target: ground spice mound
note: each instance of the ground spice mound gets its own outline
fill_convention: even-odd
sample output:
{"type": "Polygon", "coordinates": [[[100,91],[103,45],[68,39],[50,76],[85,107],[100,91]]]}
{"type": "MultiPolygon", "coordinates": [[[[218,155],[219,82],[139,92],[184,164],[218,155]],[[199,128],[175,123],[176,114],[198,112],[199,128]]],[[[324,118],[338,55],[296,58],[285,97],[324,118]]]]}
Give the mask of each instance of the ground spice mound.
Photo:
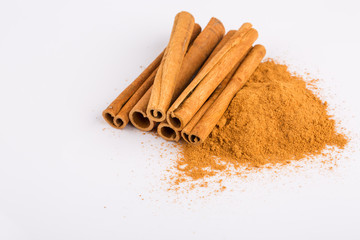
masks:
{"type": "Polygon", "coordinates": [[[229,164],[235,167],[241,166],[260,167],[269,164],[287,163],[291,160],[298,160],[308,156],[320,154],[328,146],[344,147],[348,141],[346,137],[336,131],[335,122],[327,111],[327,103],[322,101],[308,88],[305,80],[300,76],[291,73],[286,65],[278,63],[273,60],[269,59],[261,63],[247,83],[234,98],[224,115],[203,145],[194,146],[189,144],[183,144],[181,148],[181,156],[177,161],[177,168],[182,175],[190,177],[194,180],[214,175],[228,168],[229,164]]]}

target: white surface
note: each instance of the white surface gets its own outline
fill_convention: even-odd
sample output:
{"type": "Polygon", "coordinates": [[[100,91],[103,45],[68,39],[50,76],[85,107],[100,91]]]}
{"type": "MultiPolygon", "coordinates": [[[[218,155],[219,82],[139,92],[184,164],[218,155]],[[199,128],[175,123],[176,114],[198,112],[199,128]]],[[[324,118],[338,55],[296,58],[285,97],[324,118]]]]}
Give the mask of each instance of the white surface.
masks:
{"type": "Polygon", "coordinates": [[[327,98],[336,116],[355,138],[359,131],[360,115],[359,98],[359,6],[356,1],[162,1],[23,1],[11,1],[1,0],[0,5],[0,105],[1,113],[0,138],[0,239],[68,239],[313,239],[360,239],[359,227],[360,207],[360,173],[358,140],[352,142],[354,153],[347,151],[348,158],[341,158],[335,170],[323,172],[315,167],[272,177],[253,178],[239,183],[230,183],[232,190],[202,198],[196,193],[175,193],[166,191],[166,184],[161,181],[165,171],[174,162],[165,158],[160,158],[159,147],[163,141],[151,135],[144,135],[130,126],[121,132],[109,128],[100,116],[101,112],[122,89],[141,72],[140,66],[146,66],[164,47],[168,39],[174,15],[181,10],[190,11],[203,28],[212,15],[222,20],[227,30],[237,28],[245,21],[252,22],[260,34],[258,42],[267,46],[268,56],[285,60],[294,67],[322,78],[327,98]]]}

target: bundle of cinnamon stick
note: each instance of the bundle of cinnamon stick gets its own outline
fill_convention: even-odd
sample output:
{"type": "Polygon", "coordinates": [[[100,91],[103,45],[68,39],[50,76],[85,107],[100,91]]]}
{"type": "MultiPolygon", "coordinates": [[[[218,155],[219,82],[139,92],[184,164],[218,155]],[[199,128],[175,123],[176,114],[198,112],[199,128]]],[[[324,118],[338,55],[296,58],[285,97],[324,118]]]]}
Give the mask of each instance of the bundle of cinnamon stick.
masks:
{"type": "Polygon", "coordinates": [[[159,135],[168,141],[178,141],[182,139],[191,144],[198,144],[203,142],[211,132],[226,110],[235,94],[241,89],[265,56],[266,50],[262,45],[253,45],[258,37],[258,33],[250,23],[245,23],[237,30],[230,30],[225,35],[225,29],[222,23],[216,18],[211,18],[206,26],[202,31],[199,24],[195,23],[194,17],[190,13],[182,11],[176,15],[169,41],[167,46],[159,55],[103,112],[104,119],[114,128],[122,129],[130,122],[137,128],[143,131],[149,131],[156,128],[159,135]]]}

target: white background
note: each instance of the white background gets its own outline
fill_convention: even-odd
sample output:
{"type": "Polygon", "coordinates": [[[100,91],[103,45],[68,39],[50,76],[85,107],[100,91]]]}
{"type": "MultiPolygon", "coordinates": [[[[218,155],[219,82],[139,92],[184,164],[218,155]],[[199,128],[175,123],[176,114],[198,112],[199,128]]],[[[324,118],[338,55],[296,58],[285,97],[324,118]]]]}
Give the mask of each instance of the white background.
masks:
{"type": "Polygon", "coordinates": [[[94,1],[76,0],[50,1],[0,0],[0,108],[0,239],[8,240],[17,239],[208,239],[360,239],[360,184],[359,143],[358,139],[360,118],[359,69],[360,40],[359,27],[360,17],[357,1],[116,1],[112,0],[94,1]],[[325,170],[314,163],[307,168],[292,172],[284,171],[254,174],[247,180],[227,180],[227,190],[214,194],[201,191],[179,192],[166,192],[165,171],[174,164],[170,156],[160,157],[163,140],[148,134],[144,135],[130,126],[121,131],[109,128],[101,117],[101,112],[141,71],[140,66],[146,66],[166,46],[175,14],[182,10],[188,10],[203,27],[212,16],[220,18],[228,30],[238,28],[243,22],[250,21],[259,32],[258,42],[267,46],[267,56],[286,61],[295,70],[307,72],[322,79],[323,96],[329,103],[332,112],[353,139],[333,170],[325,170]]]}

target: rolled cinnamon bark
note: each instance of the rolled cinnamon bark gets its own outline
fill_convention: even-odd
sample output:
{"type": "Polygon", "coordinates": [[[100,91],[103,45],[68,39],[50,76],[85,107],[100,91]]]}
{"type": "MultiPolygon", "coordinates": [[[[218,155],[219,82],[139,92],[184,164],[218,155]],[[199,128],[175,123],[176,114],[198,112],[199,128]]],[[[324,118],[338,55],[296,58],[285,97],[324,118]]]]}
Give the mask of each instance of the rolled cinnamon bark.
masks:
{"type": "Polygon", "coordinates": [[[169,109],[167,115],[167,121],[175,130],[182,130],[210,96],[218,86],[238,63],[241,61],[257,38],[258,34],[255,29],[251,28],[251,24],[247,23],[242,26],[198,74],[169,109]]]}
{"type": "Polygon", "coordinates": [[[131,110],[129,114],[129,116],[130,120],[133,125],[134,126],[140,130],[145,131],[149,131],[153,129],[156,125],[156,122],[155,122],[148,118],[147,114],[146,113],[147,106],[150,98],[152,87],[150,87],[147,91],[131,110]]]}
{"type": "MultiPolygon", "coordinates": [[[[165,49],[143,72],[140,76],[123,91],[109,106],[103,113],[104,119],[112,126],[119,129],[123,128],[128,124],[129,120],[129,113],[131,110],[146,92],[153,83],[157,72],[157,70],[163,56],[165,49]]],[[[200,25],[196,23],[194,26],[192,34],[190,39],[190,43],[193,43],[194,39],[198,36],[201,31],[200,25]]]]}
{"type": "MultiPolygon", "coordinates": [[[[223,37],[225,32],[225,29],[221,21],[213,17],[210,20],[202,32],[197,37],[189,48],[185,56],[179,73],[176,79],[176,83],[174,92],[170,103],[172,104],[186,87],[189,83],[194,75],[213,52],[223,37]]],[[[166,108],[165,112],[168,110],[166,108]]]]}
{"type": "Polygon", "coordinates": [[[190,41],[191,34],[194,27],[194,17],[190,13],[182,11],[176,15],[169,43],[166,49],[155,78],[152,91],[149,102],[147,114],[154,120],[161,121],[165,120],[165,112],[170,104],[176,85],[176,78],[179,72],[190,41]]]}
{"type": "MultiPolygon", "coordinates": [[[[179,96],[184,88],[188,85],[192,78],[192,77],[201,66],[208,58],[208,56],[214,54],[211,52],[217,51],[219,43],[220,45],[224,41],[220,41],[224,33],[224,28],[221,22],[215,18],[212,18],[204,29],[193,42],[185,56],[178,78],[173,96],[172,103],[179,96]]],[[[134,126],[141,130],[148,131],[149,127],[155,125],[148,123],[150,124],[148,128],[139,127],[139,123],[136,123],[135,116],[131,116],[135,114],[138,116],[136,121],[140,121],[141,118],[143,122],[155,121],[149,117],[149,111],[144,112],[143,109],[135,108],[129,113],[130,119],[134,126]]],[[[148,104],[143,101],[149,100],[149,98],[144,98],[139,101],[139,106],[144,106],[148,104]]],[[[235,32],[231,32],[227,38],[234,33],[235,32]]]]}
{"type": "MultiPolygon", "coordinates": [[[[238,64],[228,75],[221,83],[211,96],[209,98],[198,111],[190,121],[183,129],[181,132],[182,139],[183,138],[186,142],[190,143],[189,139],[190,133],[193,128],[196,124],[201,118],[206,111],[225,87],[232,76],[235,72],[238,66],[238,64]]],[[[211,60],[230,39],[236,32],[236,30],[230,30],[223,38],[213,51],[209,57],[206,61],[202,68],[211,60]]]]}
{"type": "Polygon", "coordinates": [[[231,79],[225,88],[207,110],[205,113],[191,131],[188,140],[191,144],[196,144],[204,142],[224,113],[229,105],[231,101],[236,94],[244,85],[249,78],[255,70],[261,61],[264,57],[266,53],[265,47],[261,45],[255,45],[251,50],[240,65],[231,79]]]}
{"type": "Polygon", "coordinates": [[[157,130],[158,134],[164,139],[169,141],[173,141],[178,142],[181,138],[181,136],[180,131],[174,130],[167,122],[163,122],[158,125],[157,130]]]}

